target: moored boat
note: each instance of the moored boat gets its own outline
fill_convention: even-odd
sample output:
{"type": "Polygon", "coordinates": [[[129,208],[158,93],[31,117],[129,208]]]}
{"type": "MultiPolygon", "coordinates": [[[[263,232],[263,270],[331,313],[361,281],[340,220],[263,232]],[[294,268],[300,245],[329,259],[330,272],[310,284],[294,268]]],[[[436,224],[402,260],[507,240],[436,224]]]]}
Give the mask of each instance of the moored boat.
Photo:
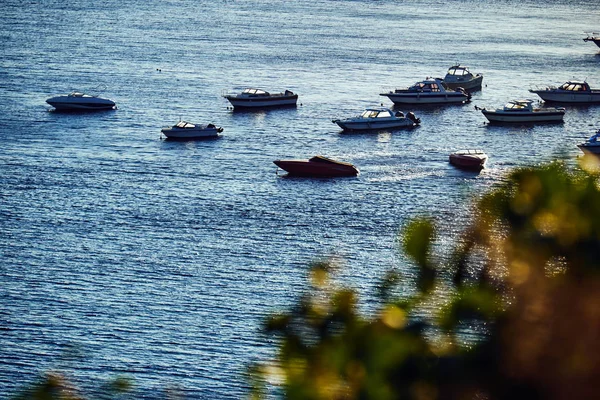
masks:
{"type": "Polygon", "coordinates": [[[583,39],[583,41],[588,42],[590,41],[594,43],[599,47],[600,47],[600,33],[593,32],[589,34],[588,35],[587,37],[583,39]]]}
{"type": "Polygon", "coordinates": [[[503,123],[524,123],[547,122],[562,122],[565,113],[565,109],[561,107],[557,108],[533,108],[533,100],[515,100],[507,102],[504,107],[493,110],[481,109],[482,113],[490,122],[503,123]]]}
{"type": "Polygon", "coordinates": [[[449,162],[453,165],[460,168],[466,169],[477,170],[481,170],[484,166],[489,157],[481,150],[460,150],[449,155],[449,162]]]}
{"type": "Polygon", "coordinates": [[[441,79],[428,79],[418,82],[407,88],[396,89],[387,93],[382,93],[379,95],[387,97],[396,104],[459,104],[467,102],[472,97],[464,89],[460,88],[456,90],[446,89],[441,79]]]}
{"type": "Polygon", "coordinates": [[[584,153],[600,155],[600,129],[596,133],[584,142],[577,145],[584,153]]]}
{"type": "Polygon", "coordinates": [[[260,108],[277,107],[296,106],[298,98],[298,95],[288,90],[281,93],[270,93],[262,89],[248,88],[237,94],[224,94],[223,97],[227,99],[232,105],[235,108],[260,108]]]}
{"type": "Polygon", "coordinates": [[[406,116],[400,111],[394,112],[387,108],[368,108],[359,116],[352,118],[331,120],[346,131],[365,130],[394,129],[401,128],[414,127],[420,123],[420,119],[415,116],[411,111],[406,116]]]}
{"type": "Polygon", "coordinates": [[[194,124],[184,121],[180,121],[171,127],[161,129],[161,131],[167,138],[178,139],[190,139],[213,138],[218,137],[223,130],[221,127],[217,127],[213,124],[202,125],[194,124]]]}
{"type": "Polygon", "coordinates": [[[449,68],[443,80],[444,85],[448,88],[455,90],[460,87],[468,91],[472,91],[480,89],[482,85],[483,75],[481,74],[474,74],[469,70],[467,66],[459,65],[455,65],[449,68]]]}
{"type": "Polygon", "coordinates": [[[568,81],[559,87],[550,86],[542,89],[530,89],[529,91],[536,94],[545,101],[550,102],[573,103],[578,103],[582,104],[589,103],[600,103],[600,89],[592,89],[588,83],[584,81],[568,81]]]}
{"type": "Polygon", "coordinates": [[[87,94],[80,92],[73,92],[68,94],[55,96],[46,100],[46,102],[52,106],[58,111],[81,111],[110,110],[116,108],[116,103],[112,100],[103,98],[93,95],[87,94]]]}
{"type": "Polygon", "coordinates": [[[294,159],[284,160],[277,160],[273,161],[277,166],[287,172],[292,176],[315,177],[335,177],[356,176],[359,172],[355,166],[349,163],[335,160],[318,155],[306,160],[298,160],[294,159]]]}

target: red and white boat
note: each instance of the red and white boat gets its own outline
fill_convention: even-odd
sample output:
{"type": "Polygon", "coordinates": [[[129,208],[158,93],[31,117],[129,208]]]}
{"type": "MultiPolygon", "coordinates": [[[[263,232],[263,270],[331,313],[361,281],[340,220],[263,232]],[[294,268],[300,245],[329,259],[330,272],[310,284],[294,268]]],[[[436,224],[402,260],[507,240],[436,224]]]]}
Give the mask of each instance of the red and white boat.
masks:
{"type": "Polygon", "coordinates": [[[450,154],[449,158],[449,162],[457,167],[467,169],[479,170],[484,168],[486,162],[489,157],[481,150],[461,150],[454,153],[450,154]]]}
{"type": "Polygon", "coordinates": [[[334,177],[355,176],[359,174],[359,170],[353,165],[349,163],[334,160],[318,155],[306,160],[298,160],[294,159],[286,160],[277,160],[273,161],[278,167],[288,172],[288,175],[296,176],[315,177],[334,177]]]}

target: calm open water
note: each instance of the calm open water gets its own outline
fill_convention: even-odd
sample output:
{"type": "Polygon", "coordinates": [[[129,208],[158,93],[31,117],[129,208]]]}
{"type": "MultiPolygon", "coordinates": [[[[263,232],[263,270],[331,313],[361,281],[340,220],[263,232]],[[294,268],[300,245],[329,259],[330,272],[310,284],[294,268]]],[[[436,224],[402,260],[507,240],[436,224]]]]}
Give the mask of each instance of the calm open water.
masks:
{"type": "Polygon", "coordinates": [[[600,30],[600,13],[594,1],[390,1],[171,0],[43,1],[3,0],[0,30],[0,142],[0,398],[8,397],[47,369],[62,369],[86,389],[97,381],[124,374],[135,379],[135,397],[162,398],[166,387],[177,388],[189,398],[240,398],[247,392],[243,372],[247,363],[271,356],[275,345],[258,333],[264,316],[290,305],[305,286],[306,265],[315,259],[335,255],[344,260],[343,281],[359,289],[366,313],[376,305],[375,289],[385,270],[394,267],[410,277],[411,267],[397,251],[396,234],[404,222],[417,215],[435,215],[449,240],[469,215],[469,198],[499,181],[512,167],[559,159],[574,160],[580,153],[575,145],[600,128],[600,107],[568,107],[564,124],[527,127],[490,127],[475,106],[499,107],[510,99],[534,96],[526,90],[537,85],[560,84],[575,77],[600,88],[600,55],[596,46],[582,41],[584,31],[600,30]],[[467,106],[413,109],[423,124],[415,130],[343,135],[330,119],[355,115],[365,107],[392,103],[377,93],[431,76],[441,76],[457,61],[484,75],[484,87],[467,106]],[[359,178],[324,180],[287,179],[275,174],[277,158],[308,158],[316,153],[355,163],[361,171],[359,178]],[[290,89],[300,94],[299,108],[249,113],[232,113],[220,93],[250,86],[276,91],[290,89]],[[118,111],[76,115],[51,113],[44,99],[73,90],[94,91],[117,102],[118,111]],[[160,140],[160,129],[181,119],[202,123],[212,122],[224,128],[222,139],[212,141],[173,142],[160,140]],[[464,148],[483,148],[490,156],[488,168],[479,174],[458,171],[446,162],[449,152],[464,148]]]}

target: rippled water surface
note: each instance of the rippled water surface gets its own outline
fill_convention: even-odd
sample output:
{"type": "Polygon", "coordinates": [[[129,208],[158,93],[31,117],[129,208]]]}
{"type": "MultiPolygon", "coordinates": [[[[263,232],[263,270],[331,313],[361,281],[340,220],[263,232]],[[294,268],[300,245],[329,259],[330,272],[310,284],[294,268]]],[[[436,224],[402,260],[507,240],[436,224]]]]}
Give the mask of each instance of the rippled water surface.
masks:
{"type": "Polygon", "coordinates": [[[529,87],[561,83],[575,77],[600,88],[600,49],[582,41],[584,31],[600,30],[598,5],[589,1],[327,1],[231,0],[209,1],[6,1],[1,2],[0,116],[0,256],[0,397],[11,395],[46,369],[62,369],[84,388],[119,374],[134,378],[138,397],[161,398],[163,387],[176,387],[190,398],[240,398],[245,394],[244,367],[273,353],[273,344],[258,333],[264,315],[290,305],[304,287],[307,263],[332,254],[344,260],[343,280],[360,291],[366,313],[374,307],[376,286],[386,268],[396,268],[410,277],[410,265],[397,251],[396,234],[404,222],[417,215],[434,215],[449,238],[469,215],[469,198],[499,182],[510,168],[557,159],[574,160],[580,153],[575,145],[600,127],[600,107],[568,107],[564,124],[505,127],[488,126],[476,106],[498,107],[510,99],[531,97],[529,87]],[[414,130],[343,135],[330,119],[355,115],[365,107],[392,103],[379,92],[432,76],[442,76],[455,61],[485,75],[483,90],[474,94],[471,105],[412,109],[423,122],[414,130]],[[362,172],[356,179],[288,179],[276,173],[275,158],[309,158],[318,153],[354,163],[362,172]],[[247,113],[232,112],[220,93],[250,86],[273,91],[292,90],[301,96],[298,108],[247,113]],[[116,101],[119,110],[94,114],[61,114],[49,111],[45,98],[76,89],[99,93],[116,101]],[[181,119],[202,123],[212,122],[224,128],[223,137],[212,141],[171,142],[160,139],[160,129],[181,119]],[[456,170],[446,162],[449,152],[464,148],[483,148],[490,156],[488,167],[479,174],[456,170]]]}

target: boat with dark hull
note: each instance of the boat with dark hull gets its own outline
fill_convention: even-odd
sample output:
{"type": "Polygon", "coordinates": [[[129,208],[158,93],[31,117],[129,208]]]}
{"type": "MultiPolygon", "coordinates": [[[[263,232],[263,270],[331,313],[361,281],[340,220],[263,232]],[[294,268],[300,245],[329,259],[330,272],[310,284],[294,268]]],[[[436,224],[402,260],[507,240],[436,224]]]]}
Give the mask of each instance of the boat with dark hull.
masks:
{"type": "Polygon", "coordinates": [[[359,170],[352,164],[335,160],[318,155],[306,160],[297,160],[293,159],[287,160],[277,160],[273,161],[277,166],[287,172],[290,176],[313,177],[342,177],[355,176],[359,174],[359,170]]]}
{"type": "Polygon", "coordinates": [[[443,80],[445,87],[455,90],[462,88],[467,91],[475,91],[481,89],[482,86],[483,74],[474,74],[469,70],[467,66],[461,65],[455,65],[449,68],[443,80]]]}
{"type": "Polygon", "coordinates": [[[583,41],[588,42],[592,42],[598,46],[599,48],[600,46],[600,33],[593,32],[589,34],[588,35],[587,37],[583,39],[583,41]]]}
{"type": "Polygon", "coordinates": [[[257,109],[264,108],[287,107],[293,107],[297,105],[298,95],[289,90],[279,93],[270,93],[262,89],[248,88],[237,94],[223,94],[223,97],[229,101],[235,109],[257,109]]]}
{"type": "Polygon", "coordinates": [[[87,94],[80,92],[73,92],[68,94],[55,96],[46,100],[46,103],[52,106],[58,111],[98,111],[115,109],[116,105],[114,101],[96,96],[87,94]]]}
{"type": "Polygon", "coordinates": [[[530,89],[529,91],[536,94],[545,101],[551,102],[587,104],[594,103],[600,103],[600,89],[592,89],[586,81],[568,81],[559,87],[550,86],[542,89],[530,89]]]}
{"type": "Polygon", "coordinates": [[[442,80],[437,78],[433,79],[428,79],[418,82],[407,88],[396,89],[387,93],[382,93],[379,95],[388,97],[395,104],[422,104],[426,105],[435,104],[461,104],[470,100],[471,95],[461,88],[456,90],[446,89],[442,80]]]}
{"type": "Polygon", "coordinates": [[[577,145],[584,153],[598,155],[600,156],[600,129],[595,134],[584,142],[577,145]]]}
{"type": "Polygon", "coordinates": [[[479,170],[483,169],[489,157],[481,150],[461,150],[456,152],[449,155],[449,163],[459,168],[473,170],[479,170]]]}

